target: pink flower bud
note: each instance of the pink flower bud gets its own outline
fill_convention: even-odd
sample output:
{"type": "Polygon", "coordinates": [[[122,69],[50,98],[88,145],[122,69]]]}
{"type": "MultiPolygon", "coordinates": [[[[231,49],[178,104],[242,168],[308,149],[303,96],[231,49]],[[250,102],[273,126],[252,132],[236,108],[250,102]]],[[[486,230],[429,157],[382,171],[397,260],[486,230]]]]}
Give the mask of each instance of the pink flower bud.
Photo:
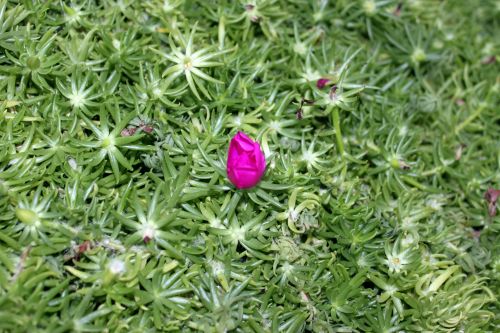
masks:
{"type": "Polygon", "coordinates": [[[489,188],[485,193],[484,198],[490,203],[495,203],[498,199],[500,196],[500,190],[492,189],[494,188],[489,188]]]}
{"type": "Polygon", "coordinates": [[[497,201],[500,196],[500,190],[492,189],[494,188],[489,188],[486,192],[484,196],[484,197],[488,204],[488,212],[491,217],[493,217],[496,215],[497,209],[496,205],[497,201]]]}
{"type": "Polygon", "coordinates": [[[230,181],[239,189],[251,188],[257,184],[264,174],[266,166],[265,157],[260,147],[259,143],[255,142],[242,132],[238,132],[231,140],[228,153],[227,166],[227,174],[230,181]]]}
{"type": "Polygon", "coordinates": [[[317,88],[321,89],[325,87],[326,85],[330,80],[326,78],[322,78],[318,80],[317,81],[317,88]]]}
{"type": "Polygon", "coordinates": [[[121,131],[121,135],[122,137],[126,137],[131,136],[135,134],[137,130],[137,128],[133,127],[129,127],[127,128],[126,128],[121,131]]]}

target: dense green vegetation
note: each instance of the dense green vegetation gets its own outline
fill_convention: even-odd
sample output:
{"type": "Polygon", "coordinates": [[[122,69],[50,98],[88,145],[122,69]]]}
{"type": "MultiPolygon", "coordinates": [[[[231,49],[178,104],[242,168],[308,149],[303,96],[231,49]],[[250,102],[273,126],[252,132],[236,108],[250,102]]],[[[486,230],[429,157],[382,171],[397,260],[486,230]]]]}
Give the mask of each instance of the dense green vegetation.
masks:
{"type": "Polygon", "coordinates": [[[158,331],[249,332],[500,332],[500,239],[500,214],[495,207],[500,186],[499,35],[500,5],[498,1],[379,0],[264,0],[80,1],[0,1],[0,332],[153,332],[158,331]],[[267,159],[267,171],[259,186],[239,191],[225,177],[228,142],[240,130],[260,142],[267,159]]]}

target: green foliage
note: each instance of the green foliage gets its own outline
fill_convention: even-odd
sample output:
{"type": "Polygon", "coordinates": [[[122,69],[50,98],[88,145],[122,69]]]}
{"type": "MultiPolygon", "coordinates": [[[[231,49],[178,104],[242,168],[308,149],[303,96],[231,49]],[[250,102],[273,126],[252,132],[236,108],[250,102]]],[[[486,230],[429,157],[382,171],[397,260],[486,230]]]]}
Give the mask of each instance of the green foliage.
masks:
{"type": "Polygon", "coordinates": [[[500,6],[494,1],[293,0],[217,1],[195,0],[110,1],[0,1],[0,332],[155,332],[160,331],[247,332],[498,332],[500,316],[500,213],[493,214],[483,195],[489,188],[500,188],[499,38],[500,6]],[[226,178],[225,163],[229,140],[240,129],[259,141],[267,158],[267,171],[259,186],[245,191],[236,190],[226,178]]]}

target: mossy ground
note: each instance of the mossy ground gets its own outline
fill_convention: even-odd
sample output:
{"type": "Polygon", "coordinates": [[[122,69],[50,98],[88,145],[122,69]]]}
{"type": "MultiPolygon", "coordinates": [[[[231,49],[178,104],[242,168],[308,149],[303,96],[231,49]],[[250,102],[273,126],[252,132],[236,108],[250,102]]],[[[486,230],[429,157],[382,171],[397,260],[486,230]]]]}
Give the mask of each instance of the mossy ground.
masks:
{"type": "Polygon", "coordinates": [[[0,1],[0,332],[153,332],[158,331],[253,332],[499,332],[500,220],[492,190],[500,187],[499,39],[500,5],[499,1],[371,0],[156,1],[0,1]],[[268,162],[266,175],[257,187],[240,192],[226,179],[225,162],[229,140],[239,129],[261,143],[268,162]]]}

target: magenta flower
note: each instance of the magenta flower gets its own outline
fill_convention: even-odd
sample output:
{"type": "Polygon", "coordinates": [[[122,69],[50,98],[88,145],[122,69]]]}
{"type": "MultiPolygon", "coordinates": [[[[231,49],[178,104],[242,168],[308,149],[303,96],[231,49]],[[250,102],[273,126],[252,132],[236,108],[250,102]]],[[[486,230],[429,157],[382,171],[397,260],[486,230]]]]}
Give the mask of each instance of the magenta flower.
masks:
{"type": "Polygon", "coordinates": [[[259,143],[254,141],[242,132],[238,132],[231,140],[228,153],[227,166],[227,174],[230,181],[239,189],[244,189],[253,187],[258,183],[264,174],[266,166],[265,157],[260,147],[259,143]]]}
{"type": "Polygon", "coordinates": [[[317,85],[316,83],[317,88],[322,89],[325,87],[330,80],[326,78],[322,78],[318,80],[317,81],[317,85]]]}

